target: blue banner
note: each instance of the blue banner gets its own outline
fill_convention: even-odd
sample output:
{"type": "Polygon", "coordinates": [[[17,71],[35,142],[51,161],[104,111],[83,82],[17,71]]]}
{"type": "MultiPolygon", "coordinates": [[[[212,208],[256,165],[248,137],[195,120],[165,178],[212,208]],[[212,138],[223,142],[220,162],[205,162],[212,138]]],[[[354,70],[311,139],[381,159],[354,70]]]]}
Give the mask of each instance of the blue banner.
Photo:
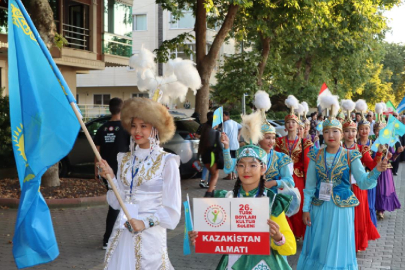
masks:
{"type": "Polygon", "coordinates": [[[188,255],[191,254],[189,237],[188,232],[191,231],[192,231],[192,224],[191,213],[189,203],[188,201],[184,201],[183,204],[185,212],[185,227],[184,234],[183,249],[183,253],[184,255],[188,255]]]}
{"type": "Polygon", "coordinates": [[[8,44],[9,90],[10,112],[13,148],[21,187],[21,194],[13,241],[13,255],[18,268],[23,268],[49,262],[55,259],[59,254],[49,209],[40,191],[41,178],[45,171],[68,154],[73,146],[80,128],[80,125],[71,107],[70,103],[74,104],[75,100],[32,22],[20,0],[10,0],[8,10],[8,44]]]}
{"type": "Polygon", "coordinates": [[[401,113],[404,109],[405,111],[405,96],[398,105],[396,109],[397,113],[401,113]]]}

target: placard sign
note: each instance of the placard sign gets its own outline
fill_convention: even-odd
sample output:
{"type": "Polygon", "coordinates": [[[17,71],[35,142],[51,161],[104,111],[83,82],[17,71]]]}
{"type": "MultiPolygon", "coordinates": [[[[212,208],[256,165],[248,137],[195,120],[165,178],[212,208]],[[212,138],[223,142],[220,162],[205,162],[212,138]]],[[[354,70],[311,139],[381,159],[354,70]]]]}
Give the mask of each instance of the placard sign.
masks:
{"type": "Polygon", "coordinates": [[[193,198],[194,224],[194,230],[198,232],[198,237],[196,238],[195,253],[201,253],[230,254],[270,255],[270,242],[269,227],[267,223],[269,216],[269,197],[262,197],[260,198],[193,198]]]}

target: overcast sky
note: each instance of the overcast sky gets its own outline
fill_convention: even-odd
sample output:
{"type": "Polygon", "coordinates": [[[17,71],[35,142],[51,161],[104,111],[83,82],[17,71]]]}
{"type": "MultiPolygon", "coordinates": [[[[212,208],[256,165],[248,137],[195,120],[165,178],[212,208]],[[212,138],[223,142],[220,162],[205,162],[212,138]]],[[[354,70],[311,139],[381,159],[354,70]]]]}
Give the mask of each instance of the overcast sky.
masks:
{"type": "Polygon", "coordinates": [[[399,7],[395,6],[392,10],[386,12],[385,14],[389,19],[388,26],[392,28],[390,33],[386,33],[386,41],[390,42],[399,43],[403,43],[405,46],[405,5],[403,0],[402,3],[399,7]]]}

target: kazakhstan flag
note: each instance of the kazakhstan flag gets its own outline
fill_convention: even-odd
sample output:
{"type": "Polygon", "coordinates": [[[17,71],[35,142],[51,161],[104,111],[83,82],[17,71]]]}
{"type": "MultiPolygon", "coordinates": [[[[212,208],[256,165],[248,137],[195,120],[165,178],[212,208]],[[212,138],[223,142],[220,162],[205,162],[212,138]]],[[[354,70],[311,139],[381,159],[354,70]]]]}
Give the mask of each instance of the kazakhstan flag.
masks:
{"type": "Polygon", "coordinates": [[[18,268],[23,268],[49,262],[55,259],[59,254],[49,209],[39,190],[42,176],[47,169],[68,154],[76,139],[80,126],[70,104],[76,103],[68,87],[23,6],[20,0],[10,0],[8,10],[8,40],[9,90],[10,112],[13,147],[21,188],[21,194],[13,241],[13,254],[18,268]]]}
{"type": "Polygon", "coordinates": [[[223,123],[223,107],[221,107],[217,108],[214,112],[213,116],[213,120],[212,127],[214,127],[222,123],[223,123]]]}

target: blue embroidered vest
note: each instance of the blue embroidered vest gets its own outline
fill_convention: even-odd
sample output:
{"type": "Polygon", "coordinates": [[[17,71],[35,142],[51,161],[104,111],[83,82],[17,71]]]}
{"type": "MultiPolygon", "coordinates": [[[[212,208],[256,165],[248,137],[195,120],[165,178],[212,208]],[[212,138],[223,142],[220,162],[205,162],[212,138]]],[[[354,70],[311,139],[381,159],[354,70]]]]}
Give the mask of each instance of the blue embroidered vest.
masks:
{"type": "MultiPolygon", "coordinates": [[[[282,167],[286,166],[292,162],[291,158],[287,155],[283,153],[273,150],[272,153],[272,157],[269,157],[268,160],[271,164],[267,164],[267,171],[266,171],[264,176],[266,181],[273,180],[277,180],[281,179],[280,170],[282,167]]],[[[272,191],[277,193],[277,187],[272,187],[271,189],[272,191]]]]}
{"type": "MultiPolygon", "coordinates": [[[[353,207],[359,205],[359,201],[351,190],[350,171],[348,157],[350,158],[350,165],[356,158],[361,158],[361,154],[356,150],[349,150],[349,155],[346,149],[342,148],[339,158],[330,174],[333,185],[332,195],[332,199],[336,206],[341,207],[353,207]]],[[[324,201],[319,200],[319,191],[321,182],[328,182],[325,164],[325,149],[317,149],[313,148],[309,154],[309,158],[315,162],[316,166],[316,173],[317,183],[315,195],[312,201],[312,204],[318,206],[322,205],[324,201]]]]}

